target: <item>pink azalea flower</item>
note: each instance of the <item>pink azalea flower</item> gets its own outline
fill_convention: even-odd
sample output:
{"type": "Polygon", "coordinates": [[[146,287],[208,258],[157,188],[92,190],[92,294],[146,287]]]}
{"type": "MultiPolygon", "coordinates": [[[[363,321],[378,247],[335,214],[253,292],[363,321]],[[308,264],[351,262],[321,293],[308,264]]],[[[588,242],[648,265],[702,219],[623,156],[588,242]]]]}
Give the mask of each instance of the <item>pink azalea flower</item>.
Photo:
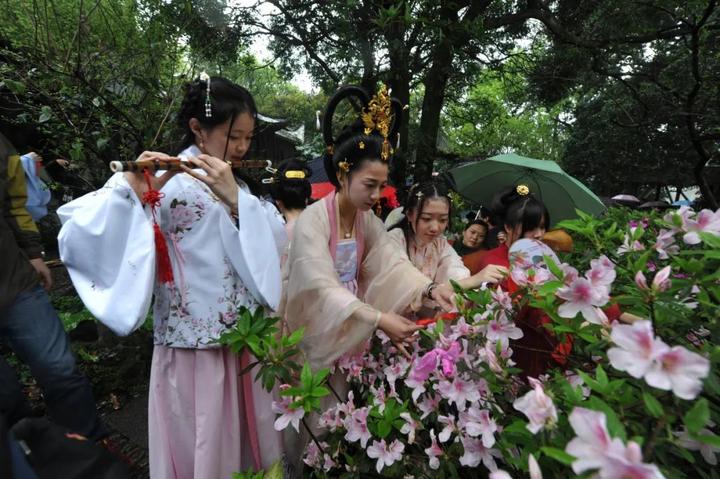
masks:
{"type": "Polygon", "coordinates": [[[634,234],[637,228],[632,226],[630,229],[630,234],[625,234],[624,240],[622,245],[618,249],[617,254],[621,255],[631,251],[641,251],[645,249],[644,245],[637,240],[631,242],[631,238],[634,234]]]}
{"type": "Polygon", "coordinates": [[[694,212],[689,206],[683,206],[676,211],[672,211],[666,214],[663,218],[664,221],[672,225],[671,230],[673,234],[681,231],[686,227],[688,220],[690,220],[694,214],[694,212]]]}
{"type": "Polygon", "coordinates": [[[534,378],[527,378],[533,389],[520,398],[516,399],[513,404],[513,407],[527,416],[530,421],[526,428],[534,434],[535,434],[547,425],[551,425],[557,422],[557,411],[551,398],[545,394],[543,387],[541,382],[534,378]]]}
{"type": "Polygon", "coordinates": [[[564,284],[568,285],[575,281],[579,276],[577,269],[566,263],[560,264],[560,268],[563,273],[563,280],[564,284]]]}
{"type": "Polygon", "coordinates": [[[641,270],[639,270],[636,274],[634,280],[635,278],[635,282],[639,289],[643,290],[647,290],[651,289],[648,286],[647,281],[645,276],[641,270]]]}
{"type": "Polygon", "coordinates": [[[477,406],[472,406],[466,411],[460,412],[459,423],[460,427],[465,429],[467,435],[473,437],[482,436],[482,442],[485,447],[489,448],[493,446],[495,442],[494,434],[499,430],[494,420],[490,418],[489,410],[485,409],[480,410],[477,406]]]}
{"type": "Polygon", "coordinates": [[[387,366],[384,370],[385,378],[389,384],[391,391],[395,393],[396,387],[395,383],[397,379],[401,377],[406,373],[409,366],[409,362],[403,357],[398,358],[391,365],[387,366]]]}
{"type": "MultiPolygon", "coordinates": [[[[700,451],[703,458],[708,464],[715,466],[718,464],[718,459],[716,455],[720,453],[720,448],[712,445],[701,442],[691,438],[684,425],[681,430],[673,433],[678,437],[678,444],[685,449],[695,451],[700,451]]],[[[713,435],[712,431],[706,428],[702,428],[698,433],[698,435],[713,435]]],[[[711,428],[715,424],[711,422],[710,424],[711,428]]]]}
{"type": "Polygon", "coordinates": [[[607,456],[611,453],[624,455],[624,447],[620,439],[611,438],[606,426],[606,417],[603,413],[575,406],[569,417],[569,421],[577,437],[573,439],[567,444],[565,451],[576,458],[572,465],[573,471],[578,474],[591,469],[603,468],[608,461],[607,456]]]}
{"type": "Polygon", "coordinates": [[[498,286],[495,290],[491,292],[491,295],[496,304],[498,304],[501,308],[509,311],[513,309],[512,298],[509,293],[505,292],[498,286]]]}
{"type": "Polygon", "coordinates": [[[529,473],[530,479],[543,479],[542,472],[538,463],[533,454],[528,455],[528,461],[529,473]]]}
{"type": "Polygon", "coordinates": [[[379,474],[385,466],[389,467],[397,461],[401,461],[404,448],[404,444],[396,440],[395,440],[389,445],[387,445],[384,439],[379,442],[374,440],[372,444],[366,451],[369,458],[377,459],[376,469],[379,474]]]}
{"type": "MultiPolygon", "coordinates": [[[[272,403],[271,408],[273,412],[280,415],[274,423],[274,430],[281,431],[285,429],[291,424],[298,433],[299,431],[299,423],[305,414],[304,408],[290,408],[290,404],[295,401],[290,397],[283,397],[280,402],[274,401],[272,403]]],[[[290,387],[289,385],[282,385],[280,389],[286,389],[290,387]]]]}
{"type": "Polygon", "coordinates": [[[661,229],[657,237],[655,245],[652,247],[659,253],[659,258],[664,260],[668,259],[670,254],[674,255],[679,253],[680,248],[675,242],[674,234],[671,230],[661,229]]]}
{"type": "Polygon", "coordinates": [[[336,408],[330,408],[322,413],[318,421],[318,425],[320,428],[327,429],[332,432],[343,425],[343,421],[340,415],[340,411],[336,408]]]}
{"type": "Polygon", "coordinates": [[[383,413],[385,409],[385,404],[387,399],[387,395],[384,387],[382,384],[377,388],[373,385],[370,386],[370,391],[373,398],[373,405],[378,406],[379,413],[383,413]]]}
{"type": "Polygon", "coordinates": [[[405,380],[405,385],[412,390],[411,396],[414,402],[417,402],[418,398],[426,391],[425,384],[425,380],[422,375],[416,375],[411,373],[405,380]]]}
{"type": "Polygon", "coordinates": [[[512,476],[507,472],[503,470],[498,470],[491,472],[489,476],[487,477],[490,479],[512,479],[512,476]]]}
{"type": "Polygon", "coordinates": [[[569,417],[570,423],[577,436],[567,444],[565,451],[576,458],[571,467],[577,475],[592,469],[600,469],[598,478],[605,479],[618,478],[659,479],[663,477],[655,465],[642,463],[641,449],[637,443],[630,441],[626,447],[619,438],[611,438],[606,426],[606,417],[604,413],[583,408],[575,407],[569,417]]]}
{"type": "Polygon", "coordinates": [[[586,278],[577,278],[570,284],[559,289],[555,295],[566,301],[558,309],[559,316],[567,318],[573,318],[580,312],[589,323],[602,324],[608,320],[599,308],[605,305],[609,300],[609,290],[605,287],[593,286],[591,282],[586,278]]]}
{"type": "Polygon", "coordinates": [[[460,377],[456,377],[451,383],[446,380],[440,382],[439,384],[435,385],[435,389],[439,392],[443,398],[447,399],[450,404],[454,403],[460,412],[466,409],[466,402],[475,402],[481,399],[480,391],[477,384],[471,380],[465,380],[460,377]]]}
{"type": "Polygon", "coordinates": [[[461,437],[461,442],[465,453],[460,457],[459,461],[461,465],[469,467],[476,467],[482,462],[488,470],[493,471],[497,470],[497,465],[494,458],[497,457],[501,459],[502,455],[498,450],[486,448],[480,440],[467,437],[461,437]]]}
{"type": "Polygon", "coordinates": [[[586,274],[587,278],[593,286],[605,287],[609,289],[616,277],[615,265],[607,256],[603,255],[602,256],[591,261],[591,269],[586,274]]]}
{"type": "Polygon", "coordinates": [[[523,337],[523,333],[521,329],[516,326],[514,322],[510,321],[496,320],[494,319],[488,322],[486,335],[488,340],[494,342],[499,342],[503,349],[508,348],[510,339],[519,339],[523,337]]]}
{"type": "Polygon", "coordinates": [[[447,442],[450,438],[452,434],[457,432],[457,429],[454,418],[452,416],[448,416],[438,415],[438,422],[445,425],[443,429],[438,436],[441,443],[447,442]]]}
{"type": "Polygon", "coordinates": [[[454,340],[458,340],[459,338],[469,336],[475,332],[475,327],[468,325],[464,317],[460,317],[455,323],[450,325],[451,334],[449,335],[449,339],[454,340]]]}
{"type": "Polygon", "coordinates": [[[440,397],[437,395],[428,395],[421,401],[417,403],[417,407],[422,413],[420,420],[427,418],[426,417],[430,414],[437,411],[440,401],[440,397]]]}
{"type": "MultiPolygon", "coordinates": [[[[321,454],[321,450],[314,441],[310,441],[306,449],[305,456],[303,460],[304,463],[311,467],[316,467],[320,466],[321,454]]],[[[330,446],[325,442],[321,442],[322,450],[327,450],[330,446]]]]}
{"type": "Polygon", "coordinates": [[[667,345],[660,340],[655,339],[651,322],[647,320],[641,320],[628,325],[616,323],[612,326],[611,338],[616,346],[608,349],[607,353],[610,363],[615,369],[626,372],[635,378],[641,378],[649,371],[658,354],[667,349],[667,345]]]}
{"type": "Polygon", "coordinates": [[[580,386],[583,398],[589,397],[590,393],[590,389],[586,386],[584,384],[582,377],[567,369],[564,374],[566,378],[572,387],[576,389],[580,386]]]}
{"type": "Polygon", "coordinates": [[[430,447],[427,448],[423,451],[429,456],[429,467],[434,470],[437,470],[439,467],[439,459],[443,454],[442,450],[438,444],[435,434],[434,429],[430,430],[431,443],[430,447]]]}
{"type": "Polygon", "coordinates": [[[656,273],[652,283],[652,289],[655,291],[662,292],[668,290],[670,286],[670,281],[669,279],[671,271],[671,266],[666,266],[656,273]]]}
{"type": "Polygon", "coordinates": [[[350,442],[360,441],[362,447],[365,448],[368,441],[372,436],[367,426],[367,418],[369,411],[367,407],[363,407],[354,411],[351,416],[345,418],[343,424],[347,431],[344,439],[350,442]]]}
{"type": "Polygon", "coordinates": [[[416,430],[420,425],[408,412],[404,412],[400,414],[401,418],[405,420],[405,424],[401,428],[400,432],[408,436],[408,444],[413,444],[415,441],[415,436],[416,430]]]}
{"type": "Polygon", "coordinates": [[[708,359],[681,346],[675,346],[668,350],[660,352],[649,371],[645,375],[645,380],[650,386],[665,390],[672,390],[675,395],[683,399],[690,400],[694,399],[702,391],[702,380],[708,376],[710,369],[710,363],[708,359]]]}
{"type": "Polygon", "coordinates": [[[693,245],[701,243],[701,239],[699,235],[702,232],[711,234],[716,236],[720,236],[720,210],[713,212],[708,209],[702,209],[694,219],[688,217],[685,221],[685,227],[686,233],[683,237],[683,241],[687,244],[693,245]]]}

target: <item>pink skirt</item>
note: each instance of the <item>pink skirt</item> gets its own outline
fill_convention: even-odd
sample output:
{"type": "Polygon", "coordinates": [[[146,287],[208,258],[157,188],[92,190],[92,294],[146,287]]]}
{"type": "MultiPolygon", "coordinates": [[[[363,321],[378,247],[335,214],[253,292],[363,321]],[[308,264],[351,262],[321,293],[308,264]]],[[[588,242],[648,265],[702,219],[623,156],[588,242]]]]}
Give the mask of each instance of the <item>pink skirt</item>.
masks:
{"type": "MultiPolygon", "coordinates": [[[[254,371],[240,377],[241,361],[238,356],[226,349],[181,349],[155,345],[153,353],[149,397],[149,438],[150,478],[155,479],[228,479],[235,472],[268,468],[281,458],[281,434],[273,429],[275,415],[271,410],[273,396],[253,381],[254,371]]],[[[244,352],[243,366],[249,363],[249,356],[244,352]]]]}

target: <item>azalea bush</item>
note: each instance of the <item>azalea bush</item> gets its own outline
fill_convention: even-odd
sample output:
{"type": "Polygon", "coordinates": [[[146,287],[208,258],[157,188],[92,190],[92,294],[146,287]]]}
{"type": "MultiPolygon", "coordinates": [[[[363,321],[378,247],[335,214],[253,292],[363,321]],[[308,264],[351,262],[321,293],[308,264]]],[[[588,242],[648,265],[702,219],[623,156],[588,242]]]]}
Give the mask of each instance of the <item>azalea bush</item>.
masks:
{"type": "Polygon", "coordinates": [[[301,421],[314,421],[322,432],[309,443],[304,459],[308,475],[319,477],[547,477],[653,478],[720,477],[716,466],[720,452],[720,346],[720,212],[680,210],[664,215],[611,210],[602,220],[586,216],[560,224],[575,238],[575,252],[557,262],[548,256],[538,263],[518,261],[512,269],[513,294],[496,288],[460,292],[462,306],[457,318],[443,318],[423,329],[409,359],[400,354],[380,331],[362,349],[340,359],[331,374],[346,376],[350,390],[332,407],[319,413],[311,392],[325,393],[324,374],[315,375],[305,366],[302,379],[296,375],[280,387],[285,399],[276,402],[277,428],[298,427],[301,421]],[[565,353],[538,377],[525,377],[513,359],[521,351],[524,332],[515,322],[530,308],[542,312],[547,332],[565,353]],[[607,318],[613,304],[625,313],[618,322],[607,318]]]}

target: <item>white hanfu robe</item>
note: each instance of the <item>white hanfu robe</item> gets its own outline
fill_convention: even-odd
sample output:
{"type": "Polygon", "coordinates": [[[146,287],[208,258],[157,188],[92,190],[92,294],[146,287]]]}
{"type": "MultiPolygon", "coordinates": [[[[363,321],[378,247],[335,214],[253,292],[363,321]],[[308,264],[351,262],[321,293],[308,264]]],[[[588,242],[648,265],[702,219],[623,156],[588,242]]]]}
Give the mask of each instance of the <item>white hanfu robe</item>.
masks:
{"type": "MultiPolygon", "coordinates": [[[[156,254],[150,207],[144,207],[121,173],[112,176],[103,188],[66,204],[57,211],[63,223],[58,239],[61,258],[67,267],[76,290],[91,313],[118,334],[127,335],[144,323],[153,295],[154,347],[149,394],[149,432],[150,470],[152,479],[177,478],[229,478],[233,472],[270,466],[281,457],[280,435],[273,429],[272,397],[246,375],[238,376],[248,356],[240,358],[213,342],[235,322],[239,307],[277,309],[281,290],[279,258],[287,240],[281,218],[273,206],[251,195],[243,183],[238,194],[239,220],[232,219],[226,206],[203,183],[187,174],[178,174],[165,184],[157,219],[167,243],[174,279],[170,285],[156,280],[156,254]]],[[[201,153],[194,145],[181,153],[180,157],[195,156],[201,153]]]]}

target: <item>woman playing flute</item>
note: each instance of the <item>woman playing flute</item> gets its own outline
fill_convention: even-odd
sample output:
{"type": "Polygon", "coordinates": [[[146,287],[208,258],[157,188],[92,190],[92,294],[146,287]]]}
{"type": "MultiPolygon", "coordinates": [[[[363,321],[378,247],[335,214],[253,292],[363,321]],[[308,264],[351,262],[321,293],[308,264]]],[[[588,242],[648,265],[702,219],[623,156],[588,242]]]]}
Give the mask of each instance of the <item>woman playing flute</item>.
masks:
{"type": "MultiPolygon", "coordinates": [[[[64,205],[58,212],[64,224],[59,235],[60,252],[80,296],[92,314],[120,335],[128,334],[144,323],[153,295],[154,348],[151,371],[149,399],[149,435],[150,473],[152,478],[227,478],[235,471],[268,467],[280,457],[280,438],[273,428],[272,397],[253,384],[252,376],[239,374],[248,357],[239,357],[213,342],[235,323],[239,307],[278,309],[281,285],[279,255],[286,241],[283,225],[274,207],[252,195],[245,182],[237,179],[227,162],[242,160],[250,146],[257,112],[249,91],[221,77],[205,78],[188,85],[179,116],[180,125],[185,131],[185,148],[178,156],[195,166],[151,175],[138,172],[115,173],[102,189],[64,205]]],[[[144,152],[138,160],[168,158],[162,153],[144,152]]]]}

